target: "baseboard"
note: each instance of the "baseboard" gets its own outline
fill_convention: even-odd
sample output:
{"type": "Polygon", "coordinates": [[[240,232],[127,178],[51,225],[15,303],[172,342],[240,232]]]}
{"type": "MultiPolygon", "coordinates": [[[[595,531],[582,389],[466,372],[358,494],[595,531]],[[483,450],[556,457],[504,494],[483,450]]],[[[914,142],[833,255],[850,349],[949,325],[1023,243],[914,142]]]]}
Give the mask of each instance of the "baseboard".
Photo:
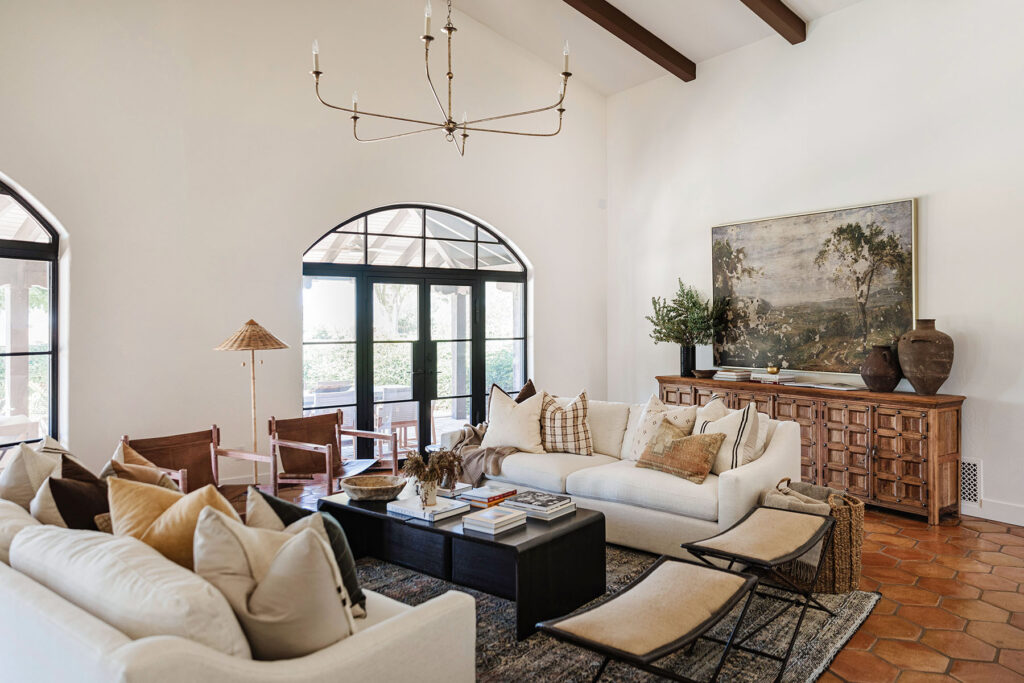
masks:
{"type": "Polygon", "coordinates": [[[962,510],[963,514],[999,522],[1024,526],[1024,505],[989,499],[983,499],[980,504],[962,504],[962,510]]]}

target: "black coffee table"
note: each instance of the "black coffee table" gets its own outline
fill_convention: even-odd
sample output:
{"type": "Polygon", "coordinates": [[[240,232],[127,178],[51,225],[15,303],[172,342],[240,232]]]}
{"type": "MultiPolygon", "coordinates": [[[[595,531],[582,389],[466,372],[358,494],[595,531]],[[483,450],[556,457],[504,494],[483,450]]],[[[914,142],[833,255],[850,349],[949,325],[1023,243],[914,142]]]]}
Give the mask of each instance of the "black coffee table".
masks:
{"type": "MultiPolygon", "coordinates": [[[[529,519],[525,527],[494,537],[462,528],[461,515],[432,523],[386,512],[386,502],[350,500],[345,493],[319,500],[318,509],[335,517],[342,525],[356,558],[370,556],[516,602],[516,637],[522,639],[534,633],[538,622],[568,613],[606,592],[605,519],[601,512],[583,509],[551,522],[529,519]]],[[[399,497],[414,497],[410,486],[399,497]]]]}

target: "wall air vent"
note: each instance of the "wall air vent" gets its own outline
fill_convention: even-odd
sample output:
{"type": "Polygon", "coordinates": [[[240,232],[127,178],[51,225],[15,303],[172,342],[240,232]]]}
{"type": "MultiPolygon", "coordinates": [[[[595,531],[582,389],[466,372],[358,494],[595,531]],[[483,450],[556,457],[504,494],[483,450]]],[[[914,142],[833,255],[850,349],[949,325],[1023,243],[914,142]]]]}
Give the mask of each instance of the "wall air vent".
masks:
{"type": "Polygon", "coordinates": [[[973,458],[962,458],[961,463],[961,500],[965,503],[969,503],[980,506],[982,502],[983,495],[982,482],[982,463],[979,459],[973,458]]]}

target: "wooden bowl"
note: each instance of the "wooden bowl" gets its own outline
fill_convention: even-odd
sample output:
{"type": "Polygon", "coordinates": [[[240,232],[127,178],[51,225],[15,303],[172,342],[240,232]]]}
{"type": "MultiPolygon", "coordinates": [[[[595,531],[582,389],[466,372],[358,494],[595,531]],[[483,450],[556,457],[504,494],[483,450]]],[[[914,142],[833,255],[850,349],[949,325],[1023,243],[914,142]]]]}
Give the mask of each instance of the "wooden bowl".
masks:
{"type": "Polygon", "coordinates": [[[693,370],[694,377],[705,379],[713,378],[717,371],[718,370],[693,370]]]}
{"type": "Polygon", "coordinates": [[[366,500],[387,501],[394,500],[401,492],[408,481],[403,477],[391,475],[356,475],[339,480],[340,486],[349,497],[354,500],[366,500]]]}

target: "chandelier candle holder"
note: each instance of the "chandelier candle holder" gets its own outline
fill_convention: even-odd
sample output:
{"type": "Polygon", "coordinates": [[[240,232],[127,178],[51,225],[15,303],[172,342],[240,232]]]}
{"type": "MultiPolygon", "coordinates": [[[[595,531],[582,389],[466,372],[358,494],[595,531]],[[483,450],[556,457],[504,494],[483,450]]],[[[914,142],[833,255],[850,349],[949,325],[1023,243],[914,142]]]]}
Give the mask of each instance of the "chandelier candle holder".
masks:
{"type": "Polygon", "coordinates": [[[430,69],[430,47],[435,38],[431,33],[432,8],[428,0],[424,14],[424,33],[421,37],[425,47],[425,69],[426,79],[442,118],[440,122],[373,112],[359,109],[358,94],[353,92],[351,108],[327,103],[320,93],[320,78],[324,72],[320,70],[318,41],[314,40],[312,46],[314,69],[310,72],[314,79],[316,97],[326,107],[351,114],[353,136],[358,142],[367,143],[394,139],[437,130],[444,131],[446,139],[454,144],[460,156],[464,156],[466,143],[470,133],[491,133],[535,137],[553,137],[561,132],[565,110],[563,106],[568,80],[572,75],[569,69],[569,44],[565,43],[563,51],[563,70],[561,74],[557,101],[549,106],[471,120],[465,112],[457,123],[453,115],[453,36],[457,30],[452,21],[452,0],[447,0],[447,21],[441,29],[447,36],[447,104],[443,102],[432,80],[430,69]],[[536,114],[556,109],[558,116],[558,126],[553,132],[534,132],[511,130],[480,126],[491,122],[536,114]],[[390,135],[369,138],[359,137],[358,124],[361,117],[369,117],[419,125],[420,128],[390,135]]]}

